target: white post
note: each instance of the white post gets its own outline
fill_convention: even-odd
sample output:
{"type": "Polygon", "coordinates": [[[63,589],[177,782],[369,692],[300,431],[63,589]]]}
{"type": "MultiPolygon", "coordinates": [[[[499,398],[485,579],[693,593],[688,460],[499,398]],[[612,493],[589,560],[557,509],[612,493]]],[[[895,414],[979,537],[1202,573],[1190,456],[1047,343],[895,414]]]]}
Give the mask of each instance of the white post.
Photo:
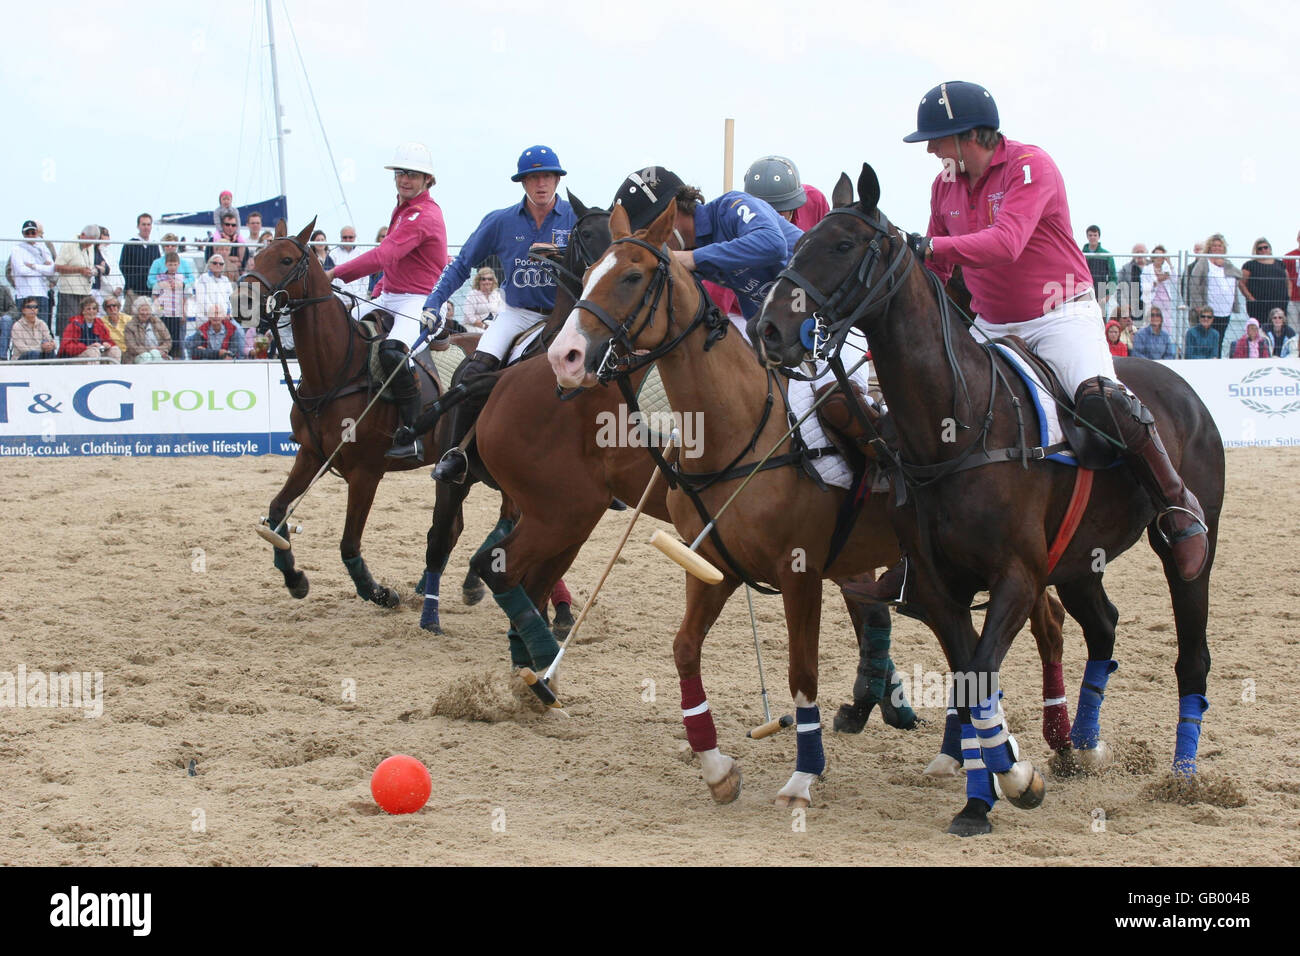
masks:
{"type": "Polygon", "coordinates": [[[266,9],[272,78],[277,146],[278,150],[280,194],[286,197],[286,213],[287,211],[287,196],[284,151],[284,142],[283,121],[278,80],[278,71],[275,53],[273,18],[271,6],[271,0],[266,0],[266,9]]]}
{"type": "Polygon", "coordinates": [[[734,149],[734,118],[726,118],[724,129],[724,159],[723,182],[723,191],[728,192],[733,189],[734,149]]]}

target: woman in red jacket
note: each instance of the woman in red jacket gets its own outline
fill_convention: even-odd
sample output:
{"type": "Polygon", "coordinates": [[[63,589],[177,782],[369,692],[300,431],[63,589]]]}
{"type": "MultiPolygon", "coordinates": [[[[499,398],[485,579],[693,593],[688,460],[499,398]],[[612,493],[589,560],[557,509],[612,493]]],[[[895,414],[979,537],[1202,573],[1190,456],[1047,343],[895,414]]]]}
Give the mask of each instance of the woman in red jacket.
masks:
{"type": "Polygon", "coordinates": [[[63,358],[82,357],[89,361],[103,358],[112,363],[121,363],[121,351],[115,344],[109,328],[99,316],[99,304],[93,296],[87,296],[81,299],[81,311],[69,320],[63,331],[59,356],[63,358]]]}

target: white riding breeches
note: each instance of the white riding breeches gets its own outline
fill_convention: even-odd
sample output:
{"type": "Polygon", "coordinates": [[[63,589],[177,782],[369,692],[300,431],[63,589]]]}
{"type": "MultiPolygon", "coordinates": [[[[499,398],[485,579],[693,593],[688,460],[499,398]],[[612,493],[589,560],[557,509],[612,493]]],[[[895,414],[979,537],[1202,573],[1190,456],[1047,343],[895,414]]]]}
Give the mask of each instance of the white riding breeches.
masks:
{"type": "Polygon", "coordinates": [[[1053,369],[1069,395],[1073,396],[1085,380],[1099,376],[1117,381],[1113,359],[1106,339],[1100,307],[1092,297],[1065,302],[1042,317],[1026,321],[1001,324],[988,323],[979,315],[975,319],[972,335],[980,341],[1007,335],[1015,335],[1023,338],[1029,347],[1053,369]]]}
{"type": "Polygon", "coordinates": [[[500,361],[504,359],[514,340],[522,332],[546,318],[542,313],[506,305],[497,315],[479,341],[476,350],[491,354],[500,361]]]}
{"type": "Polygon", "coordinates": [[[426,295],[417,293],[396,293],[384,292],[374,302],[375,306],[391,313],[394,317],[393,327],[387,338],[391,341],[400,341],[411,350],[423,331],[420,319],[424,306],[426,295]]]}

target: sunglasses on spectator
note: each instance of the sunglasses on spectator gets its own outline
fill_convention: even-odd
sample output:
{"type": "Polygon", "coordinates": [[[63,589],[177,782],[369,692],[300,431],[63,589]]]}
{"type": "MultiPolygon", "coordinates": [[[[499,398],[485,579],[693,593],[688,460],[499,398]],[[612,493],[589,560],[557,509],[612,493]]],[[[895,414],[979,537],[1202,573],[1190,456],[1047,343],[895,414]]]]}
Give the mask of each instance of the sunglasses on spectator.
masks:
{"type": "Polygon", "coordinates": [[[120,311],[120,305],[113,303],[105,303],[105,309],[112,311],[120,311]]]}
{"type": "Polygon", "coordinates": [[[1256,247],[1256,252],[1267,251],[1271,251],[1271,246],[1267,245],[1261,245],[1256,247]]]}

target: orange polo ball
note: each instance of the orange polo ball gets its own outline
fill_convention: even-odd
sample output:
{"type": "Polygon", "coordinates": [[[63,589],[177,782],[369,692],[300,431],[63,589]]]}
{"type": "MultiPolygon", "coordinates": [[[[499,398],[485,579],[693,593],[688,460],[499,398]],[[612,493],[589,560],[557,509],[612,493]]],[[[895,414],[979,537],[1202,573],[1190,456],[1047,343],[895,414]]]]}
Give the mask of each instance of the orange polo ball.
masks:
{"type": "Polygon", "coordinates": [[[432,783],[430,774],[421,761],[408,755],[399,754],[390,757],[381,762],[373,773],[370,784],[371,791],[376,803],[390,815],[413,813],[423,808],[431,793],[432,783]]]}

